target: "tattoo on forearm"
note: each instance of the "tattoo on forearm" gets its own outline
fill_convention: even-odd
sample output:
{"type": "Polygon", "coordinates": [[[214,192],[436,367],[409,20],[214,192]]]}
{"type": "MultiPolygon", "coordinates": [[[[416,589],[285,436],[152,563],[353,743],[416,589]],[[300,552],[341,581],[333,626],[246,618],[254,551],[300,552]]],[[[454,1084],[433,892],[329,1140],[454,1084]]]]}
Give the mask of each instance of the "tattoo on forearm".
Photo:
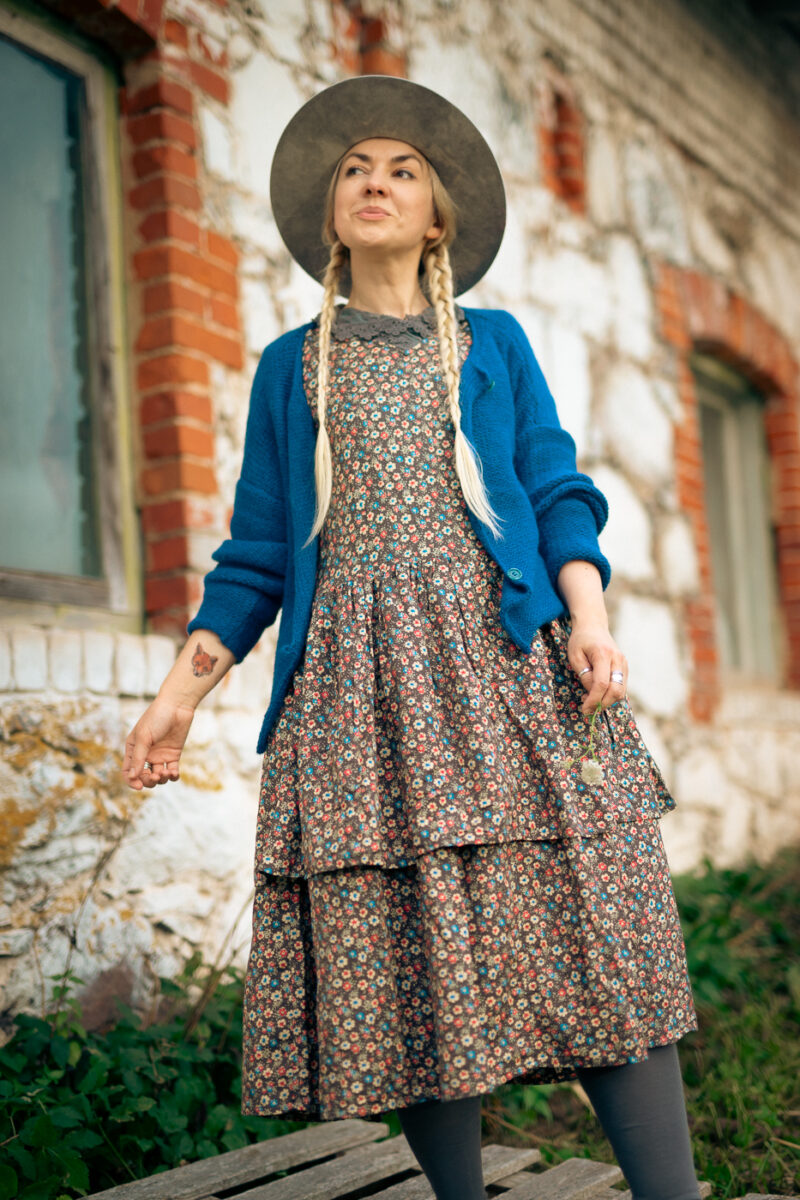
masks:
{"type": "Polygon", "coordinates": [[[204,651],[202,645],[198,642],[192,658],[192,666],[193,674],[198,677],[206,676],[211,674],[218,659],[204,651]]]}

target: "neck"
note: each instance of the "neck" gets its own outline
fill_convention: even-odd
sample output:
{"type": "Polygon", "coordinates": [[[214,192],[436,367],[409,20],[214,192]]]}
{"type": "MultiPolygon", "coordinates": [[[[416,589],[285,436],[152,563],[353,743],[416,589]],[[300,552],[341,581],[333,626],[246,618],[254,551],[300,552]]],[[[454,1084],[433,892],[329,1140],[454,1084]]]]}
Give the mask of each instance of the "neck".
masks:
{"type": "Polygon", "coordinates": [[[419,254],[408,257],[401,262],[396,259],[378,261],[372,256],[365,262],[363,256],[351,253],[350,263],[352,284],[347,306],[376,314],[402,317],[419,314],[429,307],[429,302],[420,287],[417,271],[419,254]]]}

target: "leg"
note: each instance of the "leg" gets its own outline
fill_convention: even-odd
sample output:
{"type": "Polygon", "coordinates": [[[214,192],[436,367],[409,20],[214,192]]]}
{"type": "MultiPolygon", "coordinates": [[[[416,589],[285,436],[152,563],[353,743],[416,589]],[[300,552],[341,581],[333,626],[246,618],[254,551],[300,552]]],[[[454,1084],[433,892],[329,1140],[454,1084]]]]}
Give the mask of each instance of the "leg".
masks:
{"type": "Polygon", "coordinates": [[[396,1110],[405,1136],[434,1191],[437,1200],[486,1200],[481,1158],[481,1096],[474,1096],[448,1101],[428,1101],[396,1110]]]}
{"type": "Polygon", "coordinates": [[[632,1192],[633,1200],[699,1200],[699,1189],[694,1168],[684,1093],[676,1042],[649,1048],[647,1061],[616,1066],[578,1069],[577,1076],[590,1100],[632,1192]]]}

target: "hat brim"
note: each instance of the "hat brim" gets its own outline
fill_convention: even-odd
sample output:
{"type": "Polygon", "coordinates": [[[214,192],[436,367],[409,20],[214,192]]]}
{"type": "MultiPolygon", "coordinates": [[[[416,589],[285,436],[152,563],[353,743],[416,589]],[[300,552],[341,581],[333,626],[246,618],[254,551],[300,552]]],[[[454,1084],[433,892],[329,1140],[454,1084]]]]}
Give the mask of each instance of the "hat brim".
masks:
{"type": "MultiPolygon", "coordinates": [[[[468,290],[487,272],[502,242],[506,216],[505,190],[496,160],[480,131],[455,105],[426,87],[394,76],[367,75],[346,79],[323,90],[301,107],[286,127],[278,143],[272,163],[270,189],[273,212],[281,236],[293,257],[316,281],[321,282],[331,252],[322,239],[325,199],[330,180],[341,156],[358,141],[373,137],[395,138],[414,146],[432,163],[456,206],[457,236],[449,248],[456,295],[468,290]]],[[[339,291],[349,295],[349,280],[343,280],[339,291]]]]}

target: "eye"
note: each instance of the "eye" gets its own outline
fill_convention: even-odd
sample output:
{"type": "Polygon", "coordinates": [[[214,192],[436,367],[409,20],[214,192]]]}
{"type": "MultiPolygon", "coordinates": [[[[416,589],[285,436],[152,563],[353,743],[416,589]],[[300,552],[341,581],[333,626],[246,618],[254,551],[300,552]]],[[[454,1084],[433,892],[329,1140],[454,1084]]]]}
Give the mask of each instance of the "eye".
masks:
{"type": "Polygon", "coordinates": [[[397,174],[411,179],[416,178],[412,171],[406,168],[399,168],[396,173],[397,174]]]}
{"type": "Polygon", "coordinates": [[[348,176],[363,170],[363,167],[357,164],[353,164],[345,169],[345,175],[348,176]]]}

